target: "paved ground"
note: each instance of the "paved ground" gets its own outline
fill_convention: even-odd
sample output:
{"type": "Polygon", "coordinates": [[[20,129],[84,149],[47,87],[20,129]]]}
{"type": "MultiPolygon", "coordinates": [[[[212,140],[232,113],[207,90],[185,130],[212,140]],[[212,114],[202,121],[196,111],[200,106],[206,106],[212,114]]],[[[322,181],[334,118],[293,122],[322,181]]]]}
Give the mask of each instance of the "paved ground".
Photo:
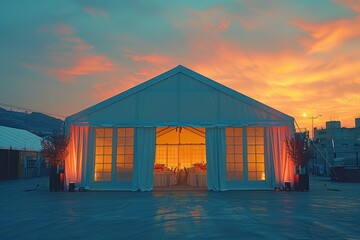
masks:
{"type": "Polygon", "coordinates": [[[309,192],[242,191],[217,192],[199,191],[111,192],[48,192],[48,178],[7,181],[0,182],[0,239],[140,239],[300,239],[360,239],[360,183],[343,183],[331,182],[323,178],[312,178],[309,192]]]}

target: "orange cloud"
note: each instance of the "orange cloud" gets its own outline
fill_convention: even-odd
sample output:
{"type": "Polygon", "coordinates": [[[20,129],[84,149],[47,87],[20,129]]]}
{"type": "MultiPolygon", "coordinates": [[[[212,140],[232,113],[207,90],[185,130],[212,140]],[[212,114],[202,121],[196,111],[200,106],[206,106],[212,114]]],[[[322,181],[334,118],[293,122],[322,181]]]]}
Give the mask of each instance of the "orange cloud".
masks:
{"type": "MultiPolygon", "coordinates": [[[[51,60],[55,61],[57,68],[50,73],[63,81],[74,81],[79,76],[97,76],[101,73],[101,82],[91,83],[91,88],[88,95],[94,99],[100,101],[117,94],[168,70],[178,64],[182,64],[196,71],[244,94],[277,109],[294,117],[301,128],[311,130],[311,120],[301,116],[305,112],[310,116],[323,115],[314,121],[314,127],[325,126],[325,121],[337,119],[341,115],[341,120],[349,126],[353,126],[353,119],[360,114],[358,105],[360,88],[360,52],[353,48],[346,48],[348,42],[355,45],[359,42],[359,16],[318,23],[312,23],[300,21],[291,21],[293,25],[309,33],[309,37],[304,40],[303,35],[293,35],[288,39],[284,39],[284,47],[273,49],[269,51],[249,47],[236,39],[228,39],[226,34],[216,34],[226,31],[237,24],[248,33],[252,31],[262,31],[265,26],[263,20],[243,22],[241,17],[224,15],[222,8],[213,8],[202,12],[192,11],[190,18],[186,18],[183,22],[173,25],[183,37],[183,45],[166,55],[162,54],[166,49],[160,48],[149,53],[133,52],[130,47],[122,49],[123,69],[119,71],[109,57],[95,53],[95,48],[76,36],[73,30],[65,28],[58,30],[62,45],[66,45],[67,51],[54,51],[61,46],[55,46],[51,60]],[[306,52],[299,44],[305,44],[306,52]],[[190,30],[185,24],[191,25],[190,30]]],[[[149,46],[140,40],[136,39],[138,45],[149,46]]],[[[347,2],[347,6],[353,6],[351,1],[341,1],[341,3],[347,2]]]]}
{"type": "MultiPolygon", "coordinates": [[[[326,52],[331,51],[341,46],[348,41],[352,39],[360,37],[360,14],[358,14],[352,18],[340,19],[328,22],[314,23],[295,21],[290,21],[290,25],[291,24],[305,31],[309,34],[311,38],[306,38],[301,40],[302,44],[304,45],[307,50],[308,54],[319,52],[326,52]]],[[[338,1],[356,11],[360,13],[359,9],[360,9],[359,5],[356,5],[355,1],[346,0],[344,1],[338,1]]],[[[360,1],[357,1],[357,4],[360,4],[360,1]]]]}
{"type": "Polygon", "coordinates": [[[309,116],[322,113],[323,117],[315,122],[315,126],[324,126],[325,122],[337,116],[343,116],[343,121],[351,124],[356,115],[360,113],[358,106],[358,100],[356,96],[360,90],[360,52],[351,50],[339,52],[325,56],[319,55],[309,55],[300,51],[291,51],[284,49],[274,52],[250,51],[240,44],[221,37],[211,38],[199,38],[190,35],[189,46],[193,54],[191,59],[186,59],[185,65],[200,73],[232,88],[248,96],[256,99],[281,111],[295,117],[301,128],[311,129],[311,121],[301,116],[303,112],[307,112],[309,116]],[[343,114],[343,112],[350,112],[350,114],[343,114]]]}
{"type": "Polygon", "coordinates": [[[105,56],[97,55],[93,55],[89,56],[79,57],[75,60],[75,64],[73,66],[62,68],[58,68],[49,70],[49,74],[54,76],[61,81],[66,82],[75,80],[77,76],[88,75],[98,72],[109,72],[114,71],[114,67],[112,62],[105,56]]]}
{"type": "Polygon", "coordinates": [[[148,79],[145,78],[141,81],[138,77],[133,74],[131,75],[122,75],[121,77],[117,76],[108,76],[106,80],[106,81],[97,82],[93,84],[89,94],[94,100],[98,101],[102,101],[106,99],[116,95],[137,85],[141,83],[143,81],[148,79]]]}

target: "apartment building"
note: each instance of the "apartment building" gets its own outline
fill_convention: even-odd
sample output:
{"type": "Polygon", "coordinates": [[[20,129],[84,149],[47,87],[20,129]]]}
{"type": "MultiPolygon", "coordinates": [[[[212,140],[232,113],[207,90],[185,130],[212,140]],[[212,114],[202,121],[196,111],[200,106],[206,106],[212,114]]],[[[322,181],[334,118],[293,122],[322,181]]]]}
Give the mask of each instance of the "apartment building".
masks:
{"type": "Polygon", "coordinates": [[[349,128],[341,127],[341,121],[330,121],[326,122],[326,128],[314,129],[314,144],[315,142],[313,159],[310,165],[313,174],[320,175],[330,176],[330,166],[360,167],[360,118],[355,118],[355,128],[349,128]]]}

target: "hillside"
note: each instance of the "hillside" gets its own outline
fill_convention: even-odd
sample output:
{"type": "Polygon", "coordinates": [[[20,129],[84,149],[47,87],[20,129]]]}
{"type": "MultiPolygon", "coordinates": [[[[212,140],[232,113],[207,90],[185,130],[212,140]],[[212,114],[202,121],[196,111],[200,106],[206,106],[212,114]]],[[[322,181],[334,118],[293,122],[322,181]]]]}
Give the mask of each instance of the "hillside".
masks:
{"type": "Polygon", "coordinates": [[[0,125],[10,127],[22,129],[32,132],[37,135],[41,136],[45,136],[51,134],[55,131],[59,130],[63,124],[63,120],[55,118],[48,115],[36,112],[30,112],[32,113],[24,112],[20,112],[8,110],[0,107],[0,125]]]}

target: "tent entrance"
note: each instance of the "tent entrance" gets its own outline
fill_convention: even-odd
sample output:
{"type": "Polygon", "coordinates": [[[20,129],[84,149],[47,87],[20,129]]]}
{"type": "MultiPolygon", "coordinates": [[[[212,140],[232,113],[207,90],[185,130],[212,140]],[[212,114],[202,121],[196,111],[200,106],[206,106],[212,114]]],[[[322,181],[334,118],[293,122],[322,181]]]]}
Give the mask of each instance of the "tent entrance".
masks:
{"type": "Polygon", "coordinates": [[[154,172],[154,189],[167,189],[171,190],[180,189],[178,190],[187,189],[207,189],[206,162],[206,155],[205,132],[205,128],[181,127],[163,127],[156,130],[156,150],[154,172]]]}

